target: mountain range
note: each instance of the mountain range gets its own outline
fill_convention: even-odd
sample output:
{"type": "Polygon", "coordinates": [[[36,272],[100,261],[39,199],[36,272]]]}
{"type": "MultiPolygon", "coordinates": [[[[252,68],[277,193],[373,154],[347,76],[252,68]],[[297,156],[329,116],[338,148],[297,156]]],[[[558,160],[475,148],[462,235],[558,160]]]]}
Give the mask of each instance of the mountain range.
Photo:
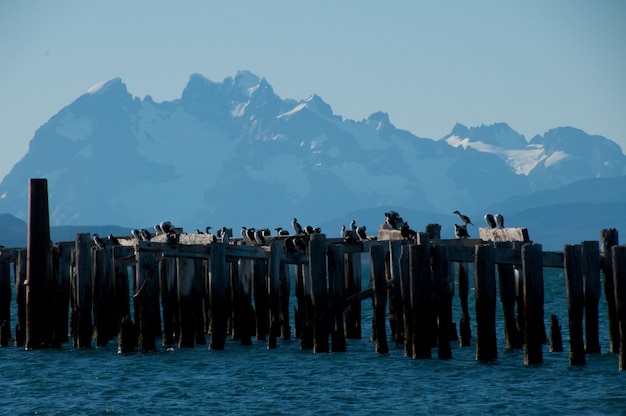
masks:
{"type": "MultiPolygon", "coordinates": [[[[0,218],[0,245],[10,234],[2,228],[2,218],[23,221],[27,218],[28,178],[48,178],[51,226],[93,227],[111,224],[125,228],[147,228],[166,219],[190,232],[207,227],[288,227],[294,216],[302,223],[321,226],[329,236],[338,236],[341,225],[354,219],[374,235],[387,209],[397,210],[414,229],[421,230],[427,223],[441,223],[443,237],[453,236],[454,209],[473,216],[475,227],[484,225],[483,213],[501,211],[509,226],[528,227],[531,239],[552,248],[587,239],[598,239],[600,228],[626,226],[622,213],[626,204],[626,157],[615,141],[568,126],[555,128],[528,140],[505,123],[468,127],[457,123],[448,135],[435,141],[395,127],[386,113],[379,111],[360,121],[342,118],[317,94],[302,100],[280,98],[266,80],[246,70],[216,83],[199,74],[192,74],[179,99],[161,102],[133,96],[119,77],[94,86],[37,129],[27,152],[0,183],[0,212],[11,216],[0,218]]],[[[478,236],[478,230],[469,228],[470,235],[478,236]]]]}

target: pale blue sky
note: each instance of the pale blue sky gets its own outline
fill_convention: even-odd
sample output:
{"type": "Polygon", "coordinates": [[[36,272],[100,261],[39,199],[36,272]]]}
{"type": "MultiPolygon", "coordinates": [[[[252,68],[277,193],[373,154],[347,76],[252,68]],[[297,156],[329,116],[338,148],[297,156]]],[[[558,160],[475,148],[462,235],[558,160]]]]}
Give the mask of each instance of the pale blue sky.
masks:
{"type": "Polygon", "coordinates": [[[217,82],[243,68],[266,78],[281,98],[304,99],[315,92],[331,105],[335,113],[358,121],[379,110],[389,113],[392,123],[419,136],[438,139],[449,133],[456,121],[471,126],[503,121],[529,139],[554,127],[569,125],[615,140],[626,150],[626,0],[434,1],[325,1],[185,1],[80,0],[42,1],[0,0],[0,179],[25,153],[37,128],[96,83],[120,76],[131,94],[141,98],[150,94],[157,102],[179,98],[191,73],[199,73],[217,82]]]}

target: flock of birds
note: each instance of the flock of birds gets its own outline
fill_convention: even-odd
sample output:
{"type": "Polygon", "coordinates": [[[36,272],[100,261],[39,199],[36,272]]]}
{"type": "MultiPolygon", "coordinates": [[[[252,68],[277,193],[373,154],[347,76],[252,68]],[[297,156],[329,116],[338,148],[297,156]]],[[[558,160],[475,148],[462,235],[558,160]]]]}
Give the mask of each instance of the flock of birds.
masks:
{"type": "MultiPolygon", "coordinates": [[[[281,227],[274,228],[276,235],[285,238],[284,250],[291,252],[304,252],[312,234],[321,233],[321,228],[308,225],[303,227],[294,216],[291,222],[293,233],[281,227]]],[[[166,234],[168,239],[181,231],[177,229],[168,220],[154,225],[154,234],[146,229],[131,229],[131,236],[139,241],[149,241],[155,235],[166,234]]],[[[385,219],[382,228],[394,230],[399,230],[404,239],[412,239],[417,235],[416,231],[412,230],[407,222],[395,211],[387,211],[385,215],[385,219]]],[[[366,225],[357,226],[356,221],[352,220],[349,226],[341,225],[341,236],[346,243],[354,243],[374,239],[366,234],[366,225]]],[[[268,239],[272,234],[269,228],[255,228],[241,227],[241,237],[246,244],[266,245],[268,239]]],[[[458,216],[463,224],[454,224],[456,238],[470,238],[467,229],[467,225],[474,225],[468,217],[457,210],[452,213],[458,216]]],[[[203,232],[197,229],[195,234],[202,234],[213,235],[213,243],[218,241],[228,244],[232,235],[232,231],[226,227],[220,228],[215,235],[210,233],[211,227],[207,226],[203,232]]],[[[500,214],[487,214],[483,217],[490,228],[504,228],[504,217],[500,214]]],[[[97,234],[93,234],[93,242],[98,249],[105,249],[105,241],[97,234]]],[[[118,239],[111,234],[107,238],[112,245],[120,245],[118,239]]]]}
{"type": "MultiPolygon", "coordinates": [[[[467,229],[467,224],[474,225],[468,216],[462,214],[457,210],[452,213],[457,215],[463,224],[461,225],[455,223],[455,236],[458,238],[470,238],[467,229]]],[[[504,218],[500,213],[493,215],[488,213],[483,216],[489,228],[504,228],[504,218]]]]}

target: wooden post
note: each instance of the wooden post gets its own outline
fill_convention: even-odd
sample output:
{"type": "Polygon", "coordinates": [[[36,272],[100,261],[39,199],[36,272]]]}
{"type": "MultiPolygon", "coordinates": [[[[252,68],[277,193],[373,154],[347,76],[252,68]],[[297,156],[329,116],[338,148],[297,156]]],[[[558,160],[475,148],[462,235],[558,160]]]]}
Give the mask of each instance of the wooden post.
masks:
{"type": "Polygon", "coordinates": [[[343,321],[345,298],[345,287],[344,278],[345,274],[344,265],[344,246],[339,244],[328,247],[328,270],[330,309],[332,317],[331,330],[331,352],[346,352],[345,330],[343,321]]]}
{"type": "Polygon", "coordinates": [[[75,256],[75,274],[74,278],[75,282],[73,286],[75,291],[73,295],[74,299],[75,313],[75,327],[73,332],[75,340],[75,346],[82,349],[91,348],[91,343],[93,327],[92,320],[92,295],[93,291],[92,286],[92,273],[91,238],[89,233],[80,233],[76,235],[75,256]]]}
{"type": "Polygon", "coordinates": [[[11,335],[11,320],[10,307],[12,295],[10,270],[10,251],[0,249],[0,346],[4,347],[8,346],[11,335]]]}
{"type": "MultiPolygon", "coordinates": [[[[314,329],[312,297],[310,273],[310,264],[303,264],[296,270],[296,277],[300,291],[300,297],[298,301],[298,310],[297,314],[300,327],[300,348],[304,350],[307,349],[313,349],[314,329]]],[[[298,287],[296,289],[298,294],[298,287]]]]}
{"type": "Polygon", "coordinates": [[[195,264],[194,259],[178,257],[176,260],[177,266],[177,289],[178,299],[177,303],[179,307],[178,312],[180,324],[178,344],[179,348],[193,348],[195,344],[196,319],[195,315],[197,312],[196,308],[197,300],[195,299],[202,295],[194,291],[195,286],[194,281],[196,277],[195,264]]]}
{"type": "Polygon", "coordinates": [[[116,318],[118,332],[120,331],[122,320],[126,318],[130,319],[130,290],[128,269],[129,265],[134,264],[135,259],[133,246],[113,246],[113,257],[115,278],[116,318]]]}
{"type": "MultiPolygon", "coordinates": [[[[346,254],[345,275],[346,283],[346,298],[361,292],[361,253],[354,253],[352,254],[346,254]]],[[[362,339],[361,320],[361,302],[355,302],[345,310],[345,331],[346,339],[362,339]]]]}
{"type": "Polygon", "coordinates": [[[156,351],[156,337],[158,336],[156,324],[159,320],[160,313],[159,302],[159,280],[157,255],[153,252],[142,250],[140,245],[136,250],[137,262],[137,290],[134,295],[135,302],[138,307],[138,317],[137,322],[139,329],[138,348],[144,352],[156,351]]]}
{"type": "Polygon", "coordinates": [[[388,270],[389,274],[388,279],[392,281],[392,285],[389,290],[390,308],[390,324],[392,332],[392,336],[396,344],[404,344],[404,317],[399,260],[402,244],[402,240],[389,240],[388,270]]]}
{"type": "Polygon", "coordinates": [[[268,265],[266,260],[255,260],[253,263],[254,270],[253,277],[253,291],[255,308],[256,324],[256,336],[257,340],[265,340],[268,333],[270,324],[269,323],[269,305],[268,274],[268,265]]]}
{"type": "Polygon", "coordinates": [[[441,225],[432,223],[431,224],[427,224],[425,228],[425,232],[429,237],[430,240],[438,240],[440,239],[441,225]]]}
{"type": "Polygon", "coordinates": [[[326,238],[324,234],[312,234],[308,245],[311,292],[311,296],[313,308],[314,324],[314,334],[313,353],[324,353],[329,352],[330,319],[327,284],[326,265],[326,238]]]}
{"type": "Polygon", "coordinates": [[[384,247],[380,244],[372,244],[370,247],[371,269],[373,288],[374,312],[376,331],[376,352],[385,354],[388,353],[388,348],[385,317],[386,311],[387,290],[385,272],[385,256],[384,247]]]}
{"type": "Polygon", "coordinates": [[[284,241],[278,239],[272,241],[270,244],[270,256],[268,262],[268,274],[269,282],[268,286],[269,294],[269,332],[267,349],[276,349],[276,339],[280,330],[279,328],[280,324],[279,316],[280,306],[279,302],[280,298],[280,289],[281,257],[284,241]]]}
{"type": "Polygon", "coordinates": [[[612,254],[612,247],[618,245],[618,231],[614,228],[601,230],[601,238],[600,243],[602,276],[607,306],[607,311],[609,331],[609,344],[610,352],[619,353],[620,334],[616,308],[616,300],[613,277],[612,254]]]}
{"type": "Polygon", "coordinates": [[[241,345],[252,345],[252,334],[254,330],[254,312],[252,306],[252,283],[253,269],[252,260],[246,259],[239,259],[237,270],[237,286],[236,290],[238,303],[234,306],[235,322],[235,327],[239,329],[238,334],[241,345]]]}
{"type": "Polygon", "coordinates": [[[74,242],[68,242],[64,243],[57,243],[53,252],[53,262],[54,266],[53,270],[55,294],[54,299],[54,339],[53,344],[57,346],[68,341],[69,316],[70,292],[71,256],[72,248],[76,246],[74,242]]]}
{"type": "MultiPolygon", "coordinates": [[[[208,289],[208,274],[205,259],[199,258],[195,258],[193,268],[194,272],[192,293],[193,291],[193,315],[195,342],[198,345],[206,345],[205,330],[209,329],[211,323],[205,323],[205,319],[210,319],[210,309],[204,307],[205,299],[209,304],[208,289]]],[[[230,279],[229,274],[228,263],[225,263],[225,270],[227,282],[227,288],[230,279]]],[[[227,321],[230,314],[227,309],[227,321]]],[[[229,299],[230,293],[227,293],[227,299],[229,299]]],[[[230,301],[226,304],[230,307],[230,301]]]]}
{"type": "Polygon", "coordinates": [[[403,318],[404,326],[404,355],[408,357],[413,357],[414,323],[413,319],[414,315],[412,308],[411,301],[410,273],[409,272],[409,245],[402,245],[400,248],[400,257],[398,257],[401,287],[401,294],[403,306],[402,308],[404,316],[403,318]]]}
{"type": "Polygon", "coordinates": [[[115,337],[118,331],[117,327],[115,305],[113,273],[111,269],[112,265],[112,257],[111,246],[107,245],[103,250],[92,247],[93,271],[92,277],[93,297],[94,335],[97,346],[104,346],[115,337]]]}
{"type": "Polygon", "coordinates": [[[601,283],[600,272],[600,258],[599,243],[596,241],[583,241],[581,244],[581,263],[584,286],[585,314],[585,353],[600,353],[599,332],[599,304],[601,283]]]}
{"type": "Polygon", "coordinates": [[[493,245],[488,244],[475,245],[474,275],[477,329],[476,360],[483,362],[487,362],[497,358],[497,344],[495,326],[496,296],[496,285],[494,255],[494,250],[493,245]]]}
{"type": "Polygon", "coordinates": [[[561,326],[555,313],[551,313],[550,337],[550,352],[561,352],[563,351],[561,331],[561,326]]]}
{"type": "Polygon", "coordinates": [[[524,354],[524,364],[539,364],[543,362],[542,345],[545,338],[545,328],[543,320],[544,316],[544,289],[543,285],[542,246],[539,244],[527,244],[523,244],[521,253],[524,284],[525,306],[525,313],[526,323],[525,327],[526,339],[524,354]]]}
{"type": "Polygon", "coordinates": [[[619,349],[619,370],[623,372],[626,368],[626,246],[612,246],[612,257],[615,295],[616,297],[616,315],[621,335],[619,349]]]}
{"type": "Polygon", "coordinates": [[[179,321],[177,318],[179,315],[178,300],[177,259],[173,257],[167,257],[160,260],[160,279],[161,299],[163,319],[163,324],[162,345],[170,347],[179,340],[176,334],[179,332],[179,321]]]}
{"type": "Polygon", "coordinates": [[[291,340],[290,312],[290,297],[291,293],[290,282],[291,281],[290,274],[290,267],[288,263],[281,263],[279,281],[280,299],[279,297],[280,307],[279,315],[280,323],[280,338],[283,340],[291,340]]]}
{"type": "MultiPolygon", "coordinates": [[[[500,293],[500,299],[503,307],[505,338],[505,344],[508,349],[522,349],[523,343],[518,330],[515,315],[516,294],[515,285],[515,273],[514,266],[506,264],[497,264],[497,270],[500,293]]],[[[512,248],[513,244],[510,242],[495,242],[496,249],[501,248],[512,248]]]]}
{"type": "Polygon", "coordinates": [[[431,265],[435,291],[438,315],[438,359],[452,359],[452,353],[450,345],[451,335],[455,328],[452,319],[452,301],[454,294],[454,281],[449,271],[448,247],[440,245],[435,245],[431,250],[431,265]]]}
{"type": "Polygon", "coordinates": [[[52,346],[53,341],[53,313],[52,282],[50,270],[51,255],[47,179],[29,179],[28,224],[27,255],[26,300],[26,349],[35,349],[52,346]]]}
{"type": "Polygon", "coordinates": [[[211,333],[209,349],[216,350],[223,350],[225,345],[230,302],[228,297],[229,293],[229,277],[226,259],[226,245],[222,243],[211,244],[209,263],[209,283],[208,288],[211,301],[211,333]]]}
{"type": "Polygon", "coordinates": [[[413,318],[414,328],[413,344],[412,349],[414,359],[426,359],[432,357],[431,346],[431,340],[429,316],[430,298],[430,275],[429,252],[429,245],[409,245],[409,268],[411,299],[411,304],[414,314],[413,318]]]}
{"type": "Polygon", "coordinates": [[[586,360],[584,351],[583,328],[584,298],[584,287],[580,264],[580,245],[564,245],[564,262],[566,291],[568,306],[568,316],[570,339],[570,348],[569,361],[570,365],[582,365],[586,364],[586,360]]]}
{"type": "Polygon", "coordinates": [[[15,288],[17,308],[17,321],[15,329],[15,336],[14,345],[17,347],[23,347],[25,343],[26,333],[25,329],[26,325],[26,288],[25,284],[26,278],[26,259],[27,255],[25,249],[17,249],[17,256],[15,274],[15,288]]]}
{"type": "Polygon", "coordinates": [[[461,316],[459,324],[460,334],[460,338],[459,343],[461,347],[471,346],[471,327],[470,323],[471,319],[469,312],[468,302],[469,290],[469,275],[467,262],[457,262],[457,268],[459,291],[459,296],[461,307],[461,316]]]}

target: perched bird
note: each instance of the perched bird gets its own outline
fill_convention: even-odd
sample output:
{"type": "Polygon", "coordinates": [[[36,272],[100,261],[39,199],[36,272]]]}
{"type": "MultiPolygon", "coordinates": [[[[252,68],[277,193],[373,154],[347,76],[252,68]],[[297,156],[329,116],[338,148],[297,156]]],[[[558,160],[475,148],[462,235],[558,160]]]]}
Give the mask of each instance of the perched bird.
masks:
{"type": "Polygon", "coordinates": [[[243,238],[246,242],[251,242],[255,241],[254,237],[255,231],[255,229],[253,228],[242,227],[241,230],[241,234],[243,238]]]}
{"type": "Polygon", "coordinates": [[[229,244],[229,237],[230,239],[228,232],[223,231],[225,230],[220,230],[221,232],[221,236],[220,236],[222,243],[227,244],[229,244]]]}
{"type": "Polygon", "coordinates": [[[495,215],[495,219],[496,223],[499,228],[504,228],[504,219],[502,215],[498,213],[496,214],[495,215]]]}
{"type": "Polygon", "coordinates": [[[467,231],[466,224],[462,225],[455,224],[455,234],[456,238],[460,239],[469,238],[469,235],[467,231]]]}
{"type": "Polygon", "coordinates": [[[388,229],[393,229],[395,230],[400,229],[400,224],[398,223],[402,222],[398,213],[394,211],[387,211],[389,212],[385,212],[385,224],[388,229]]]}
{"type": "Polygon", "coordinates": [[[305,252],[306,250],[306,243],[303,237],[299,236],[296,236],[292,239],[294,240],[294,244],[296,247],[298,251],[305,252]]]}
{"type": "Polygon", "coordinates": [[[350,229],[355,232],[357,231],[356,221],[353,219],[350,224],[350,229]]]}
{"type": "Polygon", "coordinates": [[[145,229],[141,229],[139,232],[142,239],[146,241],[149,241],[152,236],[149,231],[145,229]]]}
{"type": "Polygon", "coordinates": [[[281,236],[285,236],[289,235],[289,232],[281,227],[276,227],[275,229],[277,233],[277,235],[281,236]]]}
{"type": "Polygon", "coordinates": [[[141,238],[139,231],[135,229],[131,229],[131,234],[135,239],[140,240],[141,238]]]}
{"type": "Polygon", "coordinates": [[[173,227],[170,221],[164,221],[159,224],[159,225],[163,233],[168,233],[172,231],[173,227]]]}
{"type": "Polygon", "coordinates": [[[310,235],[314,233],[315,232],[313,227],[309,225],[308,225],[306,226],[305,226],[304,230],[307,235],[310,235]]]}
{"type": "Polygon", "coordinates": [[[345,242],[348,243],[353,243],[357,241],[358,241],[358,236],[355,231],[351,230],[352,229],[347,229],[345,225],[342,225],[341,231],[341,235],[345,242]]]}
{"type": "Polygon", "coordinates": [[[205,233],[208,234],[210,233],[210,229],[212,228],[211,226],[207,226],[205,229],[205,233]]]}
{"type": "Polygon", "coordinates": [[[164,233],[161,228],[160,225],[161,224],[155,224],[153,228],[154,228],[156,236],[164,233]]]}
{"type": "Polygon", "coordinates": [[[408,223],[404,222],[400,229],[401,233],[401,235],[404,239],[408,239],[415,238],[417,234],[415,230],[410,229],[408,223]]]}
{"type": "Polygon", "coordinates": [[[94,233],[93,237],[93,241],[97,248],[99,249],[103,249],[105,248],[105,244],[103,240],[101,239],[97,233],[94,233]]]}
{"type": "Polygon", "coordinates": [[[292,224],[294,231],[295,235],[299,235],[303,234],[303,230],[302,226],[298,223],[297,218],[294,217],[292,220],[292,224]]]}
{"type": "Polygon", "coordinates": [[[290,238],[285,239],[284,247],[283,248],[284,250],[289,252],[293,252],[297,251],[294,240],[296,238],[294,237],[290,238]]]}
{"type": "Polygon", "coordinates": [[[456,211],[453,212],[453,213],[458,215],[461,220],[465,225],[469,224],[474,225],[471,221],[469,217],[460,213],[457,209],[456,211]]]}
{"type": "Polygon", "coordinates": [[[265,245],[266,243],[265,237],[266,235],[265,230],[267,229],[259,229],[254,232],[254,238],[257,243],[261,245],[265,245]]]}
{"type": "Polygon", "coordinates": [[[198,229],[196,229],[195,232],[197,234],[205,234],[203,232],[198,229]]]}
{"type": "Polygon", "coordinates": [[[489,214],[485,214],[484,218],[490,228],[496,228],[496,221],[493,215],[488,213],[489,214]]]}
{"type": "Polygon", "coordinates": [[[107,238],[111,243],[113,245],[120,245],[120,243],[118,239],[111,234],[109,234],[107,238]]]}
{"type": "Polygon", "coordinates": [[[366,233],[366,227],[367,226],[363,225],[357,228],[356,232],[360,240],[366,240],[368,239],[366,233]]]}

